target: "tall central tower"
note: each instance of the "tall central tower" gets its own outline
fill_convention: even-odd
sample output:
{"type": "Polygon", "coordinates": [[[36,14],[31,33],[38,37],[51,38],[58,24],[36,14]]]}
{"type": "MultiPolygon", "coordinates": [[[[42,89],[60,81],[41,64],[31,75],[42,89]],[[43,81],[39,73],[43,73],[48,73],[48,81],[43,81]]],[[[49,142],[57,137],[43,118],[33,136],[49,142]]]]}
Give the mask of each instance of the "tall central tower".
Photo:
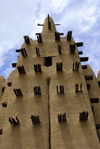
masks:
{"type": "Polygon", "coordinates": [[[98,81],[89,65],[81,65],[81,62],[87,61],[89,57],[79,57],[79,54],[82,54],[82,51],[79,52],[77,47],[82,46],[84,43],[76,43],[72,37],[72,31],[68,31],[67,35],[64,37],[59,37],[64,34],[57,32],[55,25],[51,17],[48,16],[45,20],[44,24],[37,24],[43,26],[42,33],[36,33],[37,38],[38,39],[34,41],[27,36],[24,36],[25,41],[20,49],[16,50],[16,52],[19,52],[18,62],[11,65],[16,69],[11,72],[6,83],[3,77],[1,77],[1,90],[0,95],[1,99],[0,112],[1,112],[0,119],[0,133],[1,131],[0,140],[0,149],[64,149],[66,148],[71,149],[81,148],[84,149],[100,149],[99,141],[99,137],[100,117],[99,102],[100,90],[98,85],[98,81]]]}

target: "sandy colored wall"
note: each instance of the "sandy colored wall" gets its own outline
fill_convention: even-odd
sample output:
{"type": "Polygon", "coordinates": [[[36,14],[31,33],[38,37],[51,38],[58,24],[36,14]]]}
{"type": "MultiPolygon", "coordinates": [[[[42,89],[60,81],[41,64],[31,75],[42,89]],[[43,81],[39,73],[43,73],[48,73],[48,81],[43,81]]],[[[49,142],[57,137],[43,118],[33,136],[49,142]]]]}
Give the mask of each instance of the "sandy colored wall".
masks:
{"type": "Polygon", "coordinates": [[[99,142],[96,132],[94,120],[90,102],[83,71],[78,53],[77,47],[75,47],[75,54],[69,54],[69,44],[74,44],[73,37],[70,42],[67,42],[66,37],[62,37],[60,41],[55,41],[55,33],[56,29],[51,18],[50,17],[51,25],[51,31],[47,29],[47,18],[44,24],[42,35],[43,43],[39,43],[30,39],[30,43],[29,45],[25,43],[23,44],[22,48],[25,48],[28,56],[23,58],[20,52],[17,64],[15,71],[11,74],[11,78],[9,78],[7,82],[12,81],[12,86],[7,88],[5,95],[2,100],[8,102],[6,110],[5,119],[3,127],[3,133],[1,139],[0,149],[7,149],[5,148],[14,149],[32,149],[30,148],[39,149],[49,149],[51,145],[51,149],[79,148],[86,149],[95,149],[93,148],[100,149],[99,142]],[[85,111],[89,111],[89,116],[87,121],[81,122],[79,120],[79,113],[85,111]],[[11,125],[8,120],[9,116],[15,118],[17,115],[21,125],[15,126],[11,125]],[[52,66],[48,67],[44,66],[44,57],[48,56],[54,56],[52,59],[52,66]],[[31,115],[39,115],[41,123],[37,125],[33,125],[31,119],[30,120],[31,115]],[[67,122],[63,123],[58,123],[58,114],[66,113],[67,122]],[[63,72],[57,72],[56,70],[56,62],[63,62],[63,72]],[[64,94],[57,94],[56,85],[64,85],[64,94]],[[35,86],[41,86],[41,95],[34,95],[33,88],[35,86]],[[82,92],[76,93],[75,90],[75,83],[82,83],[82,92]],[[72,71],[73,63],[77,61],[80,63],[79,71],[72,71]],[[23,65],[27,74],[18,74],[17,66],[21,66],[23,65]],[[23,96],[21,97],[16,97],[14,93],[13,89],[20,89],[21,89],[23,96]],[[42,72],[35,72],[33,66],[35,64],[41,64],[42,72]],[[58,54],[58,45],[62,45],[62,54],[58,54]],[[40,56],[37,57],[35,47],[39,48],[40,56]]]}
{"type": "Polygon", "coordinates": [[[2,88],[6,86],[6,81],[4,77],[2,76],[0,76],[0,102],[3,94],[2,92],[2,88]]]}
{"type": "MultiPolygon", "coordinates": [[[[100,71],[99,69],[97,76],[97,79],[99,83],[100,81],[100,71]]],[[[100,87],[100,86],[99,85],[99,87],[100,87]]]]}
{"type": "MultiPolygon", "coordinates": [[[[90,66],[88,65],[87,69],[85,70],[84,68],[84,75],[93,75],[93,80],[87,80],[86,83],[91,85],[90,89],[88,90],[89,98],[99,98],[99,103],[91,103],[91,104],[93,107],[93,111],[94,119],[96,124],[100,124],[100,89],[98,84],[98,80],[95,75],[90,66]]],[[[99,140],[100,138],[100,130],[99,129],[97,130],[99,133],[99,140]]]]}
{"type": "MultiPolygon", "coordinates": [[[[2,103],[2,97],[4,96],[5,92],[5,90],[3,94],[2,89],[4,87],[6,87],[6,81],[4,77],[2,76],[0,76],[0,129],[4,128],[3,127],[4,121],[5,112],[5,108],[4,110],[1,103],[2,103]]],[[[1,139],[1,134],[0,136],[0,141],[1,139]]]]}

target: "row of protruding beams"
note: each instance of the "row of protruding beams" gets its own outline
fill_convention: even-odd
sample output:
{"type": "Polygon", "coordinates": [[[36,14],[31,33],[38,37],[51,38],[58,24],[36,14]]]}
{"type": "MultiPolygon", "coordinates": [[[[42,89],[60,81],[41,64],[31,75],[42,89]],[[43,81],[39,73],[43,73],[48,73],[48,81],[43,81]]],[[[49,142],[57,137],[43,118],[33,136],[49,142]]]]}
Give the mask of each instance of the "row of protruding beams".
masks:
{"type": "MultiPolygon", "coordinates": [[[[56,62],[56,70],[59,71],[63,71],[63,63],[61,62],[57,63],[59,62],[56,62]]],[[[74,71],[78,71],[79,70],[79,66],[80,62],[74,62],[73,65],[72,70],[74,71]]],[[[41,64],[35,64],[34,67],[34,71],[37,72],[42,72],[41,68],[41,64]]],[[[17,67],[19,74],[24,73],[22,74],[26,74],[24,66],[22,65],[23,66],[19,66],[17,67]]],[[[92,75],[89,75],[85,76],[85,79],[88,80],[92,80],[93,78],[93,76],[92,75]]],[[[83,70],[84,69],[87,69],[87,65],[82,65],[83,70]]],[[[14,62],[12,65],[13,67],[13,64],[16,66],[14,62]]],[[[10,86],[10,84],[7,85],[10,86]]]]}
{"type": "MultiPolygon", "coordinates": [[[[62,71],[63,69],[62,70],[63,65],[62,62],[58,62],[60,63],[56,63],[56,70],[58,71],[62,71]]],[[[36,64],[35,66],[34,64],[34,71],[37,72],[41,72],[41,65],[40,64],[36,64]]],[[[76,70],[78,71],[79,70],[79,66],[80,62],[77,62],[73,63],[73,70],[72,68],[73,71],[76,70]]],[[[18,66],[17,68],[19,72],[20,73],[24,73],[25,75],[25,70],[23,64],[22,66],[18,66]]],[[[82,69],[87,69],[87,65],[82,65],[82,69]]],[[[12,67],[16,67],[17,63],[12,63],[12,67]]]]}
{"type": "MultiPolygon", "coordinates": [[[[79,121],[84,121],[88,120],[88,115],[89,115],[88,111],[82,111],[84,112],[80,112],[79,115],[79,121]]],[[[21,123],[20,122],[17,116],[16,117],[16,118],[9,117],[8,119],[11,125],[13,125],[17,126],[21,123]]],[[[58,114],[58,121],[60,124],[63,123],[67,122],[66,113],[62,114],[60,114],[62,113],[58,114]]],[[[32,121],[33,124],[36,125],[40,124],[41,122],[40,123],[40,119],[39,115],[31,115],[31,117],[30,117],[32,121]]],[[[100,129],[100,124],[97,124],[95,125],[96,129],[100,129]]],[[[0,135],[2,135],[3,131],[3,129],[0,129],[0,135]]],[[[97,133],[98,135],[98,130],[97,133]]]]}
{"type": "MultiPolygon", "coordinates": [[[[32,121],[32,123],[36,125],[36,124],[40,124],[41,123],[40,120],[39,115],[35,116],[37,115],[31,115],[31,117],[30,117],[32,121]]],[[[15,125],[15,126],[20,124],[18,117],[16,115],[16,118],[9,117],[9,119],[8,119],[11,125],[15,125]]],[[[79,120],[82,121],[83,121],[88,119],[88,110],[87,112],[85,111],[81,113],[79,113],[79,120]]],[[[66,113],[62,114],[60,114],[62,113],[58,114],[58,122],[60,122],[58,123],[65,122],[67,121],[66,117],[66,113]]],[[[99,129],[100,129],[100,124],[96,124],[96,128],[99,129]]],[[[0,129],[0,135],[2,135],[3,131],[3,129],[0,129]]]]}
{"type": "MultiPolygon", "coordinates": [[[[26,52],[25,48],[20,49],[16,50],[16,52],[21,52],[23,57],[26,57],[27,56],[27,52],[26,52]]],[[[35,47],[36,51],[36,54],[39,55],[40,55],[39,48],[35,47]]]]}
{"type": "MultiPolygon", "coordinates": [[[[64,35],[64,33],[55,32],[55,41],[60,41],[60,35],[64,35]]],[[[36,33],[35,36],[36,34],[38,43],[42,43],[43,41],[42,42],[42,37],[41,33],[36,33]]],[[[68,31],[67,36],[67,41],[71,41],[72,33],[72,31],[68,31]]],[[[30,41],[29,36],[24,36],[24,39],[26,44],[30,44],[30,41]]],[[[77,48],[78,47],[83,46],[83,42],[78,42],[80,43],[76,43],[77,48]]]]}
{"type": "MultiPolygon", "coordinates": [[[[61,62],[57,63],[59,62],[56,62],[56,70],[59,71],[63,71],[63,63],[61,62]]],[[[73,65],[72,70],[74,71],[78,71],[79,70],[79,66],[80,62],[74,62],[73,65]]],[[[19,66],[17,67],[19,74],[26,74],[24,66],[22,65],[23,66],[19,66]]],[[[37,72],[42,72],[41,68],[41,64],[35,64],[34,67],[34,71],[37,72]]],[[[93,76],[92,75],[89,75],[85,76],[85,79],[88,80],[92,80],[93,78],[93,76]]],[[[83,69],[87,69],[87,65],[83,65],[82,67],[83,69]]],[[[10,86],[10,84],[7,85],[10,86]]],[[[14,65],[15,65],[15,64],[14,63],[14,65]]]]}
{"type": "MultiPolygon", "coordinates": [[[[11,117],[8,118],[10,119],[8,119],[12,126],[13,125],[19,125],[20,123],[18,117],[16,115],[16,119],[11,117]]],[[[31,119],[33,124],[40,124],[40,122],[39,115],[35,116],[36,115],[31,115],[31,119]]]]}
{"type": "MultiPolygon", "coordinates": [[[[33,87],[34,96],[35,95],[41,95],[41,87],[40,86],[37,86],[33,87]]],[[[64,86],[62,85],[58,86],[56,86],[57,94],[64,94],[64,86]]],[[[81,92],[82,92],[82,83],[80,84],[75,84],[75,91],[76,93],[81,92]]],[[[16,96],[23,96],[21,89],[13,89],[16,96]]],[[[99,98],[90,98],[90,102],[93,103],[98,103],[99,102],[99,98]]],[[[1,105],[4,107],[6,107],[7,103],[5,102],[1,105]]]]}
{"type": "MultiPolygon", "coordinates": [[[[41,95],[41,87],[39,86],[35,86],[34,88],[33,86],[34,95],[41,95]]],[[[56,86],[57,94],[64,94],[64,86],[62,85],[58,86],[60,87],[56,86]]],[[[75,84],[75,92],[82,92],[82,82],[79,86],[79,84],[75,84]]],[[[23,96],[21,89],[13,89],[16,96],[23,96]]]]}
{"type": "MultiPolygon", "coordinates": [[[[84,111],[80,113],[79,114],[79,119],[80,121],[87,120],[88,119],[88,115],[89,115],[88,111],[84,111]]],[[[31,115],[31,117],[30,117],[32,121],[33,124],[40,124],[41,123],[40,120],[39,115],[35,116],[37,115],[31,115]]],[[[62,113],[58,114],[58,121],[59,123],[63,122],[67,122],[66,115],[66,113],[62,114],[60,114],[62,113]]],[[[12,125],[19,125],[20,123],[18,118],[16,115],[16,119],[11,117],[9,117],[9,121],[11,124],[12,125]]],[[[100,124],[96,124],[96,128],[99,129],[100,129],[100,124]]]]}
{"type": "MultiPolygon", "coordinates": [[[[26,52],[25,48],[20,49],[16,50],[16,52],[21,52],[22,56],[25,57],[27,56],[27,52],[26,52]]],[[[71,53],[75,53],[75,43],[74,45],[70,45],[69,48],[69,52],[71,53]]],[[[61,54],[62,54],[62,46],[60,45],[58,45],[58,53],[61,54]]],[[[39,48],[35,47],[36,51],[36,53],[39,57],[40,55],[39,48]]],[[[81,52],[80,50],[79,54],[83,54],[82,50],[81,52]]]]}

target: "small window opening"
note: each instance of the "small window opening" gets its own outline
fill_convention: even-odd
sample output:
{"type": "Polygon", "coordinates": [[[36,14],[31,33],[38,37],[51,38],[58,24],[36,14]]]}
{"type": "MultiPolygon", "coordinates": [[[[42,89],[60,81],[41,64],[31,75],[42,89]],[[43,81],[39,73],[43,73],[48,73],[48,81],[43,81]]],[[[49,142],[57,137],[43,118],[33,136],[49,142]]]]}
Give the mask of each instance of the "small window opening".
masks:
{"type": "Polygon", "coordinates": [[[44,60],[44,65],[47,67],[52,66],[52,57],[45,57],[44,60]]]}
{"type": "Polygon", "coordinates": [[[7,107],[7,102],[3,102],[2,105],[3,107],[7,107]]]}
{"type": "Polygon", "coordinates": [[[100,86],[100,82],[98,82],[99,88],[100,86]]]}
{"type": "Polygon", "coordinates": [[[9,83],[7,84],[10,88],[12,86],[12,82],[8,82],[9,83]]]}
{"type": "Polygon", "coordinates": [[[4,93],[5,89],[5,87],[2,88],[2,93],[4,93]]]}
{"type": "Polygon", "coordinates": [[[2,135],[3,129],[0,129],[0,135],[2,135]]]}

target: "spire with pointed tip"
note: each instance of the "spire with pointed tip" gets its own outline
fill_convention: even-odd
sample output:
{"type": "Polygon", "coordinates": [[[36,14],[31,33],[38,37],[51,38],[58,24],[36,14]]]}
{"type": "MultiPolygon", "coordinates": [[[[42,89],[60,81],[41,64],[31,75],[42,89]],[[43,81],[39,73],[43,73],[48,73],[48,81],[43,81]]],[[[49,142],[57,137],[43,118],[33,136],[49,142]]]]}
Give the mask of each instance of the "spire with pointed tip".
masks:
{"type": "Polygon", "coordinates": [[[51,31],[51,33],[56,32],[56,28],[53,20],[50,16],[49,18],[49,14],[48,17],[45,19],[42,31],[42,33],[48,33],[46,32],[50,33],[51,31]]]}

